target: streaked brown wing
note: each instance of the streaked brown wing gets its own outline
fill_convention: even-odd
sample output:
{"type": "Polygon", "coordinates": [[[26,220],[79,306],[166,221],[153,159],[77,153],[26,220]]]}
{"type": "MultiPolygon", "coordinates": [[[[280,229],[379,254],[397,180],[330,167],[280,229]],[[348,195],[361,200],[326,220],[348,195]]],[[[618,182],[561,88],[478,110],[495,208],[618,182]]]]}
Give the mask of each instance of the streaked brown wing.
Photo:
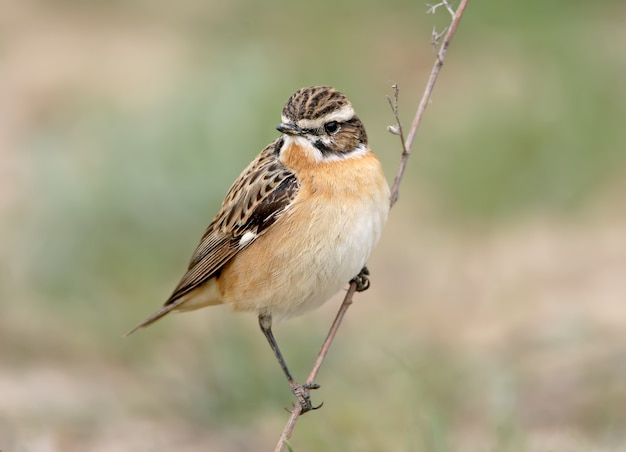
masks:
{"type": "Polygon", "coordinates": [[[260,235],[267,231],[288,207],[296,196],[300,185],[294,174],[278,161],[276,153],[280,145],[280,139],[266,148],[244,171],[230,189],[222,205],[220,212],[206,230],[192,257],[187,272],[165,304],[167,306],[216,275],[236,254],[251,244],[260,235]]]}

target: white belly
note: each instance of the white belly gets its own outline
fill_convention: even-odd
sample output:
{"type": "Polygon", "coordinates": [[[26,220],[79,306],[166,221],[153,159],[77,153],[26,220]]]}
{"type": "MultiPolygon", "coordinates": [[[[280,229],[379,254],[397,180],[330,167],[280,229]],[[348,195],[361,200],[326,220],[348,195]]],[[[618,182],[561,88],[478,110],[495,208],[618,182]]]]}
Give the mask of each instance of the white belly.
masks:
{"type": "Polygon", "coordinates": [[[273,291],[272,300],[260,300],[262,305],[266,303],[271,306],[270,311],[276,317],[293,316],[317,308],[345,286],[365,265],[373,249],[380,237],[388,212],[388,193],[381,193],[378,198],[339,206],[327,206],[322,201],[314,211],[316,215],[311,218],[304,233],[295,234],[302,239],[300,243],[295,243],[287,249],[299,251],[295,253],[279,253],[274,257],[283,264],[276,265],[272,282],[277,290],[273,291]]]}

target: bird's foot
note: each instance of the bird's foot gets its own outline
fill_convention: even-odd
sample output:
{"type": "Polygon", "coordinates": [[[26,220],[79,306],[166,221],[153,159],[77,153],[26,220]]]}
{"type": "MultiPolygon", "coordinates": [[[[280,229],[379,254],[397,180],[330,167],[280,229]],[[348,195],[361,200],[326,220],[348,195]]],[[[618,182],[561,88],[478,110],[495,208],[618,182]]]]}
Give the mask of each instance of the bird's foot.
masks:
{"type": "Polygon", "coordinates": [[[315,383],[306,383],[302,385],[298,384],[294,382],[295,383],[290,384],[293,393],[296,397],[298,401],[300,408],[300,414],[306,413],[310,411],[319,409],[323,404],[323,402],[316,406],[312,405],[309,391],[317,389],[321,386],[315,383]]]}
{"type": "Polygon", "coordinates": [[[356,291],[361,292],[367,290],[370,286],[369,275],[370,273],[367,267],[363,267],[359,274],[352,279],[356,284],[356,291]]]}

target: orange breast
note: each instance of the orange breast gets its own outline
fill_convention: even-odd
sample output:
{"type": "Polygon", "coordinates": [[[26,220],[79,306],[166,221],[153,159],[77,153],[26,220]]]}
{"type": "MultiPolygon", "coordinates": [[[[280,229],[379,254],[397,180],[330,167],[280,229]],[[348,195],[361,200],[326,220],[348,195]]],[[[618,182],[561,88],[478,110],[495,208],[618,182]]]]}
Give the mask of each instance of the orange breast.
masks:
{"type": "Polygon", "coordinates": [[[267,311],[278,314],[291,315],[318,306],[339,290],[362,268],[378,238],[387,214],[389,198],[388,186],[379,163],[374,154],[369,153],[361,157],[331,162],[315,162],[299,149],[293,146],[283,152],[283,160],[297,175],[301,183],[301,188],[291,207],[269,230],[236,256],[223,270],[217,281],[219,293],[224,302],[232,304],[236,310],[267,311]]]}

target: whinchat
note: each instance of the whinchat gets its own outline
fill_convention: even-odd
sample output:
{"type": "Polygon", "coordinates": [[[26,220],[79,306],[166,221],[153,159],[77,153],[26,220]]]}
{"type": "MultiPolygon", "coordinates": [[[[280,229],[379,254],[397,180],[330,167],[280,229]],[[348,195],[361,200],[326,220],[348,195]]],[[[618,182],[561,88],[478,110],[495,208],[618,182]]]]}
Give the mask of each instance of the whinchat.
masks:
{"type": "Polygon", "coordinates": [[[257,313],[260,326],[304,411],[312,409],[308,391],[318,385],[298,385],[289,371],[272,333],[272,319],[297,315],[320,306],[360,273],[379,239],[389,211],[389,188],[379,161],[369,147],[365,129],[346,96],[331,87],[315,86],[300,89],[289,98],[282,111],[281,122],[276,128],[282,134],[261,152],[240,175],[227,193],[220,210],[206,230],[190,261],[187,271],[165,305],[128,333],[151,324],[172,311],[188,311],[211,305],[228,304],[238,311],[253,311],[257,313]]]}

